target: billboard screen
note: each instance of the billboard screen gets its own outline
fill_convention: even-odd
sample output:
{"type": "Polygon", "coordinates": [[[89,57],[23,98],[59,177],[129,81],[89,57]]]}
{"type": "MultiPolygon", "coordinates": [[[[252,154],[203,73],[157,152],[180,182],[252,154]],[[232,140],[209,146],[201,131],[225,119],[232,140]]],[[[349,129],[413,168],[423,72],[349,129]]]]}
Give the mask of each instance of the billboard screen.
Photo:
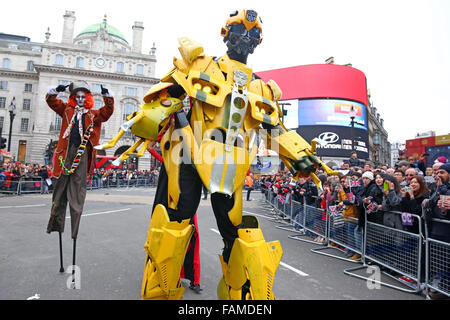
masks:
{"type": "Polygon", "coordinates": [[[310,141],[315,138],[319,138],[321,140],[326,142],[328,144],[321,146],[317,145],[317,155],[320,156],[349,158],[352,150],[352,141],[353,143],[353,149],[357,151],[357,155],[359,159],[369,159],[369,146],[368,131],[363,129],[340,126],[308,125],[310,126],[300,126],[297,128],[297,132],[308,141],[310,141]]]}
{"type": "Polygon", "coordinates": [[[355,112],[354,127],[368,131],[367,122],[367,108],[363,104],[356,102],[346,100],[330,99],[307,99],[298,101],[298,125],[301,126],[323,125],[351,127],[351,122],[350,113],[352,106],[355,112]]]}

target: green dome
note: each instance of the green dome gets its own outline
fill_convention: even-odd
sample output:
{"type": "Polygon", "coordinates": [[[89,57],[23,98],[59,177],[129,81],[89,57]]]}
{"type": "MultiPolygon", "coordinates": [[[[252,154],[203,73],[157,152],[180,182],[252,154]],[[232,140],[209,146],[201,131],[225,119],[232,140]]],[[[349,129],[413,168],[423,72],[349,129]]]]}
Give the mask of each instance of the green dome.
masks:
{"type": "Polygon", "coordinates": [[[112,36],[116,37],[124,41],[128,44],[128,43],[123,34],[116,28],[110,25],[105,22],[102,23],[94,24],[87,27],[80,32],[77,37],[82,36],[80,35],[95,33],[102,28],[105,28],[108,34],[112,36]]]}

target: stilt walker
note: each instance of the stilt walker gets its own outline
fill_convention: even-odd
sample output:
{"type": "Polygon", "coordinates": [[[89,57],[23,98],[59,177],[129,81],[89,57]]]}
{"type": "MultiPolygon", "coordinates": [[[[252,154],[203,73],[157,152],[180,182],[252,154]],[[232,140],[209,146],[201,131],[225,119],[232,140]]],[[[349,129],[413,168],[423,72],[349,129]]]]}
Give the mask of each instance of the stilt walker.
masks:
{"type": "Polygon", "coordinates": [[[67,203],[69,203],[73,244],[72,275],[75,275],[76,255],[76,242],[86,194],[86,186],[87,176],[92,174],[97,151],[92,147],[98,144],[101,131],[101,123],[107,121],[113,113],[114,107],[114,99],[107,89],[101,86],[104,106],[97,110],[92,110],[94,100],[88,85],[85,81],[77,81],[67,85],[60,85],[55,88],[51,86],[46,95],[46,101],[50,108],[58,114],[62,120],[61,129],[53,163],[53,177],[55,178],[51,212],[47,228],[47,234],[55,231],[59,232],[60,260],[60,272],[64,272],[63,262],[62,233],[64,232],[67,203]],[[67,103],[57,98],[58,94],[65,91],[69,86],[70,96],[67,103]]]}

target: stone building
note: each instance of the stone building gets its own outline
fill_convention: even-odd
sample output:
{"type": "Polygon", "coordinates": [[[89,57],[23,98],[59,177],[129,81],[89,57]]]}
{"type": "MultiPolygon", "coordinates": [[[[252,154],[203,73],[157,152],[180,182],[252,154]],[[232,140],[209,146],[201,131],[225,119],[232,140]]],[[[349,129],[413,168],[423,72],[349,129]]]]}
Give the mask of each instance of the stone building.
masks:
{"type": "MultiPolygon", "coordinates": [[[[106,86],[113,94],[115,99],[115,110],[109,121],[103,125],[100,143],[106,143],[117,133],[126,116],[138,109],[138,105],[143,103],[142,98],[149,89],[160,80],[154,77],[156,60],[154,44],[148,54],[142,52],[142,44],[144,27],[142,22],[135,22],[132,26],[132,41],[131,45],[121,32],[107,22],[106,14],[102,22],[88,26],[74,37],[76,17],[74,11],[65,11],[62,38],[59,42],[51,40],[50,29],[45,34],[44,43],[31,42],[28,37],[4,34],[0,33],[0,122],[3,138],[8,136],[10,125],[9,107],[14,98],[16,115],[13,122],[11,145],[11,153],[17,161],[43,164],[45,160],[45,151],[49,145],[57,141],[62,119],[48,107],[44,98],[49,87],[69,83],[75,80],[85,80],[89,84],[95,100],[95,108],[102,107],[103,101],[100,92],[100,85],[106,86]]],[[[129,133],[123,137],[114,148],[107,150],[103,155],[113,156],[120,154],[135,142],[129,133]]],[[[150,169],[150,155],[146,152],[145,156],[139,159],[139,169],[150,169]]],[[[69,99],[67,91],[58,96],[63,100],[69,99]]]]}
{"type": "Polygon", "coordinates": [[[368,93],[369,102],[368,111],[368,119],[369,141],[369,158],[372,163],[376,165],[384,165],[391,166],[391,145],[388,139],[388,133],[384,127],[384,121],[381,117],[377,109],[373,104],[371,100],[370,91],[368,93]]]}

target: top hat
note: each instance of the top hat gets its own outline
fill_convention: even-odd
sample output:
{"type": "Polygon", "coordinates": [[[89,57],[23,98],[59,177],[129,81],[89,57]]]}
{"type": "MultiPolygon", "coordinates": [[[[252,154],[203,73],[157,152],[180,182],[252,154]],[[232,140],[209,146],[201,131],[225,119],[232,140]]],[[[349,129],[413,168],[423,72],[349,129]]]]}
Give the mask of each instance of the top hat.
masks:
{"type": "Polygon", "coordinates": [[[87,93],[91,93],[88,83],[85,81],[79,80],[71,83],[70,83],[69,87],[70,95],[74,95],[77,92],[81,90],[81,91],[85,91],[87,93]]]}

